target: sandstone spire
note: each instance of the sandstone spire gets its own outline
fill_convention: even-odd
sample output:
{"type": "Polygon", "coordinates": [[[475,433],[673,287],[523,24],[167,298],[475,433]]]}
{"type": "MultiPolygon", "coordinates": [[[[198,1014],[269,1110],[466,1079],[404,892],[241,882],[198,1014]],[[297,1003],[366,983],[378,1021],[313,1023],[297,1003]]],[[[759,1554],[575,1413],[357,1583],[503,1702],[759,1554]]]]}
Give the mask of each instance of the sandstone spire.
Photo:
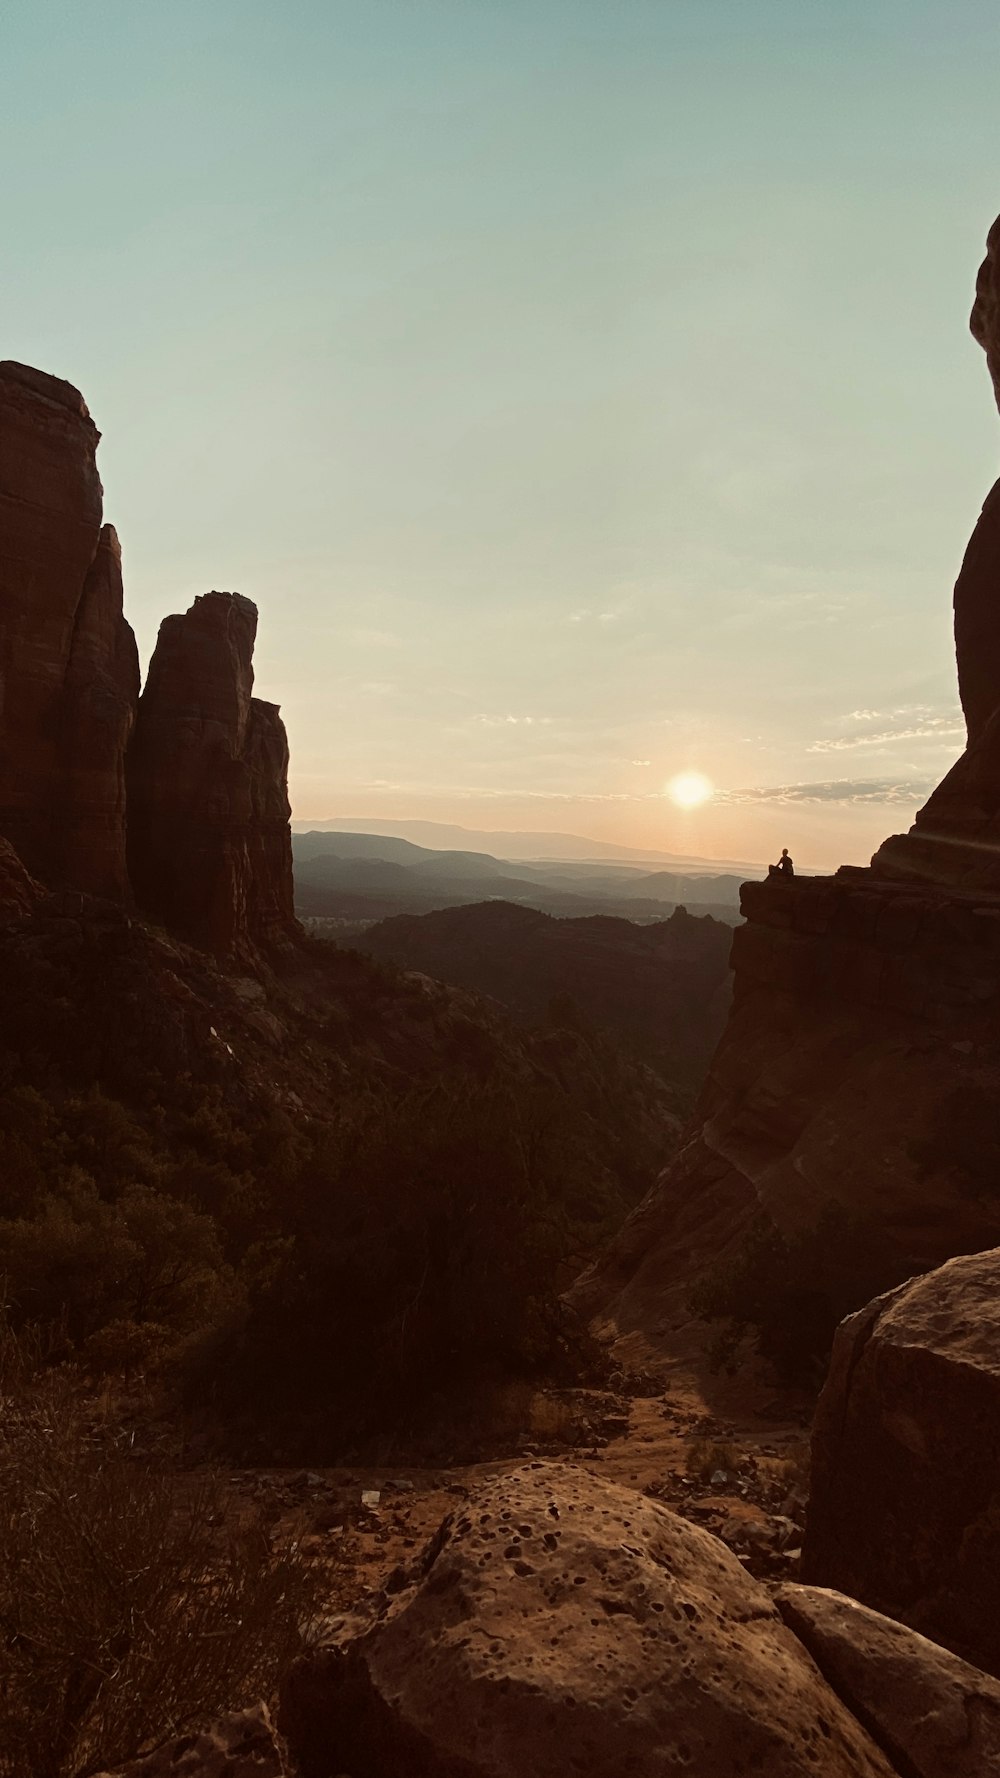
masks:
{"type": "Polygon", "coordinates": [[[288,747],[277,707],[254,699],[252,656],[257,624],[256,606],[238,594],[214,591],[197,599],[185,614],[169,616],[160,627],[128,759],[128,863],[138,909],[189,940],[223,955],[237,954],[293,929],[292,870],[287,785],[288,747]]]}
{"type": "Polygon", "coordinates": [[[134,718],[138,689],[138,665],[133,635],[123,616],[120,553],[113,528],[102,528],[102,490],[95,463],[99,435],[80,393],[68,383],[9,360],[0,364],[0,834],[14,845],[25,866],[43,881],[120,899],[126,895],[124,780],[124,751],[134,718]]]}

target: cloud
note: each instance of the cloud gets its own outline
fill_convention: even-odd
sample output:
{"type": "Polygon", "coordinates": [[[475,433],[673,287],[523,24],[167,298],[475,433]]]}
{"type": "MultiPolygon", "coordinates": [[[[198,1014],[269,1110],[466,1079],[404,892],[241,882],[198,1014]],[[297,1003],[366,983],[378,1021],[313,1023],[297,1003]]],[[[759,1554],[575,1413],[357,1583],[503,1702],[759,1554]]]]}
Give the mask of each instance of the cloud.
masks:
{"type": "Polygon", "coordinates": [[[910,781],[863,779],[859,780],[840,780],[770,787],[751,787],[735,790],[716,790],[714,803],[741,804],[768,803],[786,804],[803,803],[857,805],[919,804],[929,795],[935,783],[933,779],[910,781]]]}
{"type": "Polygon", "coordinates": [[[526,726],[538,726],[549,725],[555,720],[551,717],[526,715],[520,716],[513,714],[502,715],[478,714],[471,720],[485,727],[526,726]]]}
{"type": "Polygon", "coordinates": [[[864,708],[849,712],[841,721],[865,726],[853,732],[815,741],[808,750],[814,753],[833,752],[865,747],[881,747],[918,739],[932,739],[943,743],[956,738],[964,740],[965,726],[960,709],[954,706],[943,709],[924,704],[910,704],[887,710],[864,708]]]}
{"type": "Polygon", "coordinates": [[[930,738],[940,741],[956,738],[965,739],[965,724],[954,717],[936,717],[924,719],[910,725],[816,741],[807,750],[812,753],[820,753],[847,750],[868,746],[882,746],[915,739],[930,738]]]}

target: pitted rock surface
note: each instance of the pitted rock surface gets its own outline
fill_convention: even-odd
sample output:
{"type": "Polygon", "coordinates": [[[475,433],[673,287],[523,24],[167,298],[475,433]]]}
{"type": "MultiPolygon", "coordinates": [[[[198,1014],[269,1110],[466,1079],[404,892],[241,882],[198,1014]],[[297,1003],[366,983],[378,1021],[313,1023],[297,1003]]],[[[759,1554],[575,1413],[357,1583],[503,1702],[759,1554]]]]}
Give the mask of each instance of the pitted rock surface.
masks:
{"type": "Polygon", "coordinates": [[[358,1778],[603,1778],[619,1773],[638,1778],[728,1778],[765,1771],[769,1778],[889,1778],[889,1763],[830,1690],[763,1590],[722,1544],[656,1502],[565,1465],[534,1464],[478,1487],[459,1513],[447,1519],[411,1574],[397,1574],[369,1612],[331,1625],[327,1642],[297,1662],[285,1680],[278,1721],[306,1778],[347,1770],[358,1778]]]}
{"type": "Polygon", "coordinates": [[[994,1778],[1000,1770],[1000,1683],[909,1628],[833,1590],[788,1584],[775,1597],[784,1622],[800,1637],[826,1678],[900,1769],[915,1778],[994,1778]]]}
{"type": "Polygon", "coordinates": [[[830,1371],[818,1404],[813,1435],[811,1487],[802,1565],[803,1580],[838,1589],[907,1623],[993,1673],[1000,1673],[1000,1624],[996,1609],[1000,1576],[1000,1248],[955,1259],[887,1294],[846,1320],[837,1333],[830,1371]]]}

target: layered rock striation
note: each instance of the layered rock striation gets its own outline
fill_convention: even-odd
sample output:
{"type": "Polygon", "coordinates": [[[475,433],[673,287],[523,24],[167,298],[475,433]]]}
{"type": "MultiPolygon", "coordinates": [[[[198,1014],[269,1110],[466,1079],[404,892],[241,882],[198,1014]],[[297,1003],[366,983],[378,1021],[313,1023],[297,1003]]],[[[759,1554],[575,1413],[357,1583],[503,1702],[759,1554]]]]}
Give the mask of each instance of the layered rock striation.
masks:
{"type": "Polygon", "coordinates": [[[96,451],[100,436],[78,391],[67,383],[21,364],[0,363],[0,832],[29,876],[48,889],[77,891],[138,908],[179,935],[224,957],[245,955],[294,931],[286,737],[277,708],[252,697],[256,608],[238,595],[212,593],[163,625],[142,700],[136,643],[123,612],[121,552],[114,527],[104,523],[96,451]]]}

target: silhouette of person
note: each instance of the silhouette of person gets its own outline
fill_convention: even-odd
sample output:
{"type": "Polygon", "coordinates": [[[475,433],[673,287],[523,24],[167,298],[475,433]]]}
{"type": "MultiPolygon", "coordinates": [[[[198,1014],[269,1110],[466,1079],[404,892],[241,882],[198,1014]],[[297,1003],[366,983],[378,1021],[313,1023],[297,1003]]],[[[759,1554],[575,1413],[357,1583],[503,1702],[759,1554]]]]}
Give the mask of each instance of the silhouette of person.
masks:
{"type": "Polygon", "coordinates": [[[769,876],[782,876],[790,878],[794,876],[794,865],[787,849],[783,847],[781,857],[777,864],[769,866],[769,876]]]}

